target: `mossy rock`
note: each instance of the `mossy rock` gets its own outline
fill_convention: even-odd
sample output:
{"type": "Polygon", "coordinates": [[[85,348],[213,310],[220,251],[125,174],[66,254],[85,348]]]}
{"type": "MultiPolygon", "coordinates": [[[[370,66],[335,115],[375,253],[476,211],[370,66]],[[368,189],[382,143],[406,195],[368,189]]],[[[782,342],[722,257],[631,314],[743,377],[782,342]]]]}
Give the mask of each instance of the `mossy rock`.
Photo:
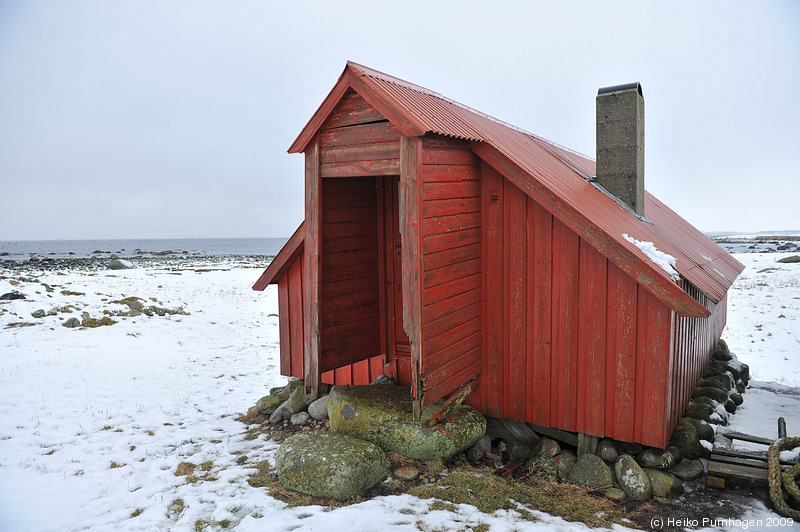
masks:
{"type": "Polygon", "coordinates": [[[724,404],[728,399],[728,392],[718,387],[706,386],[708,387],[700,387],[695,390],[693,394],[693,398],[708,397],[722,404],[724,404]]]}
{"type": "Polygon", "coordinates": [[[707,441],[710,443],[714,443],[716,431],[712,425],[701,420],[697,420],[689,418],[681,418],[680,423],[688,422],[694,425],[697,431],[699,439],[707,441]]]}
{"type": "Polygon", "coordinates": [[[800,263],[800,256],[796,255],[792,255],[794,256],[791,256],[779,259],[777,262],[782,263],[800,263]]]}
{"type": "Polygon", "coordinates": [[[259,413],[263,414],[268,416],[274,413],[277,408],[281,405],[283,401],[277,396],[268,395],[263,397],[257,401],[256,406],[259,413]]]}
{"type": "Polygon", "coordinates": [[[665,471],[654,469],[644,468],[644,471],[647,475],[650,482],[653,497],[670,499],[678,497],[686,492],[682,481],[674,475],[665,471]]]}
{"type": "Polygon", "coordinates": [[[277,391],[277,396],[283,401],[288,400],[291,394],[299,387],[304,385],[304,380],[300,379],[293,378],[288,381],[287,385],[282,388],[278,393],[277,391]]]}
{"type": "MultiPolygon", "coordinates": [[[[701,438],[696,424],[686,419],[686,422],[673,434],[671,442],[676,446],[682,449],[686,457],[692,459],[707,455],[708,450],[700,443],[701,438]]],[[[712,439],[713,437],[713,429],[712,431],[712,439]]]]}
{"type": "Polygon", "coordinates": [[[591,489],[603,489],[613,486],[613,480],[609,469],[605,462],[598,456],[591,454],[585,454],[579,457],[575,465],[570,471],[565,480],[567,483],[591,489]]]}
{"type": "Polygon", "coordinates": [[[412,399],[409,387],[387,385],[383,386],[335,386],[331,392],[328,401],[328,409],[331,431],[346,434],[375,443],[388,452],[396,452],[411,459],[424,460],[445,460],[471,447],[485,434],[486,420],[477,410],[463,405],[456,407],[442,423],[427,427],[423,421],[432,417],[441,407],[441,402],[436,402],[423,410],[420,423],[414,421],[412,411],[412,399]]]}
{"type": "Polygon", "coordinates": [[[700,460],[692,459],[685,459],[677,463],[669,472],[684,481],[693,481],[701,477],[705,472],[705,468],[703,464],[700,460]]]}
{"type": "Polygon", "coordinates": [[[666,450],[654,448],[647,448],[636,457],[636,461],[644,468],[650,468],[662,470],[668,470],[676,464],[675,458],[672,453],[666,450]]]}
{"type": "Polygon", "coordinates": [[[551,482],[557,482],[559,478],[558,471],[558,467],[553,457],[545,453],[540,453],[526,462],[523,469],[526,473],[530,473],[539,478],[542,478],[551,482]]]}
{"type": "Polygon", "coordinates": [[[633,457],[626,454],[619,456],[614,465],[614,469],[617,481],[622,489],[628,497],[637,500],[645,501],[650,499],[652,491],[649,478],[645,472],[633,457]]]}
{"type": "Polygon", "coordinates": [[[342,501],[347,500],[367,490],[383,480],[387,476],[390,466],[390,462],[381,448],[369,442],[341,434],[317,431],[296,434],[286,439],[276,454],[276,467],[279,480],[285,488],[312,496],[336,499],[342,501]]]}

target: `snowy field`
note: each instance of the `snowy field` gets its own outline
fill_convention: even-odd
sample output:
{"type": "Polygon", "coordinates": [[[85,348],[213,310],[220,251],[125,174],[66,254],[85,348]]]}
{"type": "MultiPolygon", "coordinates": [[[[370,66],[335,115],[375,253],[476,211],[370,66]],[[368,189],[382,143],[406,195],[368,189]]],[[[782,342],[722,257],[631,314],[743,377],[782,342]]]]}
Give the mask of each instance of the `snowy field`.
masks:
{"type": "MultiPolygon", "coordinates": [[[[291,508],[246,482],[256,463],[273,460],[278,444],[263,437],[246,441],[243,424],[234,420],[272,387],[286,382],[278,373],[277,291],[254,292],[250,289],[261,269],[216,265],[210,268],[153,269],[69,273],[0,269],[0,294],[19,290],[27,299],[0,302],[0,531],[59,530],[193,530],[199,528],[271,531],[294,530],[464,530],[484,522],[493,530],[578,530],[586,528],[542,513],[538,524],[519,519],[513,511],[486,515],[464,504],[455,512],[429,509],[432,502],[405,495],[384,497],[333,510],[317,507],[291,508]],[[65,328],[61,322],[86,312],[96,319],[129,308],[119,301],[131,297],[169,312],[162,316],[110,317],[118,323],[95,328],[65,328]],[[198,465],[193,478],[174,475],[181,461],[198,465]],[[61,310],[38,319],[30,316],[35,310],[61,310]]],[[[781,254],[736,255],[748,266],[730,293],[728,327],[723,336],[741,360],[750,364],[754,381],[730,428],[766,436],[774,434],[778,415],[786,416],[790,435],[800,435],[800,264],[776,264],[781,254]]],[[[762,518],[770,513],[758,502],[748,515],[762,518]]]]}

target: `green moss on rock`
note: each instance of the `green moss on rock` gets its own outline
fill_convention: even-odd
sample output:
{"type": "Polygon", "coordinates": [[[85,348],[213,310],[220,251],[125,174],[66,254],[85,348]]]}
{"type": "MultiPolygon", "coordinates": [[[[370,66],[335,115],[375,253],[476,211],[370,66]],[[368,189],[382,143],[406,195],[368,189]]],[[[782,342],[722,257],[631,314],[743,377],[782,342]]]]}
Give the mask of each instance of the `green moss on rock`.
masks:
{"type": "MultiPolygon", "coordinates": [[[[400,386],[335,386],[329,396],[328,409],[332,431],[347,434],[373,442],[388,452],[396,452],[409,458],[420,460],[445,460],[469,448],[482,437],[486,429],[486,419],[475,409],[462,405],[454,409],[442,423],[429,427],[422,422],[414,422],[412,411],[412,400],[409,388],[400,386]]],[[[439,408],[442,402],[435,402],[423,411],[421,419],[428,420],[439,408]]]]}
{"type": "Polygon", "coordinates": [[[276,467],[279,480],[285,488],[312,496],[330,498],[342,501],[349,499],[365,491],[378,483],[387,476],[391,464],[381,448],[369,442],[341,434],[326,432],[308,432],[294,435],[286,439],[278,451],[276,457],[276,467]]]}

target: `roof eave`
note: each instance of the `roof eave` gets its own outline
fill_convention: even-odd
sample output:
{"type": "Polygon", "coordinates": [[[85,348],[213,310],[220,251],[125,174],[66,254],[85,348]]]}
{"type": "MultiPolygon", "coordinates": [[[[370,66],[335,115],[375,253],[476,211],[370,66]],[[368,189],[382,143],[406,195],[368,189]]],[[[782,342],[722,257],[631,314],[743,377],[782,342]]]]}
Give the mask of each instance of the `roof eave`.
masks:
{"type": "Polygon", "coordinates": [[[253,290],[262,291],[270,284],[277,283],[279,278],[283,276],[291,266],[295,258],[304,250],[305,227],[303,222],[286,243],[268,266],[253,286],[253,290]]]}

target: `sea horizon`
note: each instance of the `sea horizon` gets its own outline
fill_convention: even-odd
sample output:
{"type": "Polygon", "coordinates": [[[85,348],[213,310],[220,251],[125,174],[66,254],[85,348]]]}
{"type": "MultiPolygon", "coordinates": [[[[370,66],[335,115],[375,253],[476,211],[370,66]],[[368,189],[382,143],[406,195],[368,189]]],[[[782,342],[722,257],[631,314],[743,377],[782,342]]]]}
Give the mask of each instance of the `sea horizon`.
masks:
{"type": "Polygon", "coordinates": [[[114,254],[122,258],[152,255],[178,255],[201,256],[243,255],[273,256],[278,253],[289,237],[194,238],[101,239],[10,240],[0,240],[0,260],[25,260],[32,257],[75,258],[104,257],[114,254]]]}
{"type": "MultiPolygon", "coordinates": [[[[195,237],[185,238],[96,239],[0,240],[0,260],[23,261],[34,257],[43,258],[100,258],[115,255],[121,258],[138,258],[150,256],[178,255],[187,256],[275,256],[288,240],[288,237],[234,237],[212,238],[195,237]]],[[[747,232],[731,231],[707,231],[703,233],[713,239],[729,252],[741,253],[784,251],[794,251],[799,249],[796,236],[800,235],[799,230],[776,230],[747,232]],[[759,236],[795,236],[788,248],[781,249],[779,243],[759,240],[759,236]]]]}

